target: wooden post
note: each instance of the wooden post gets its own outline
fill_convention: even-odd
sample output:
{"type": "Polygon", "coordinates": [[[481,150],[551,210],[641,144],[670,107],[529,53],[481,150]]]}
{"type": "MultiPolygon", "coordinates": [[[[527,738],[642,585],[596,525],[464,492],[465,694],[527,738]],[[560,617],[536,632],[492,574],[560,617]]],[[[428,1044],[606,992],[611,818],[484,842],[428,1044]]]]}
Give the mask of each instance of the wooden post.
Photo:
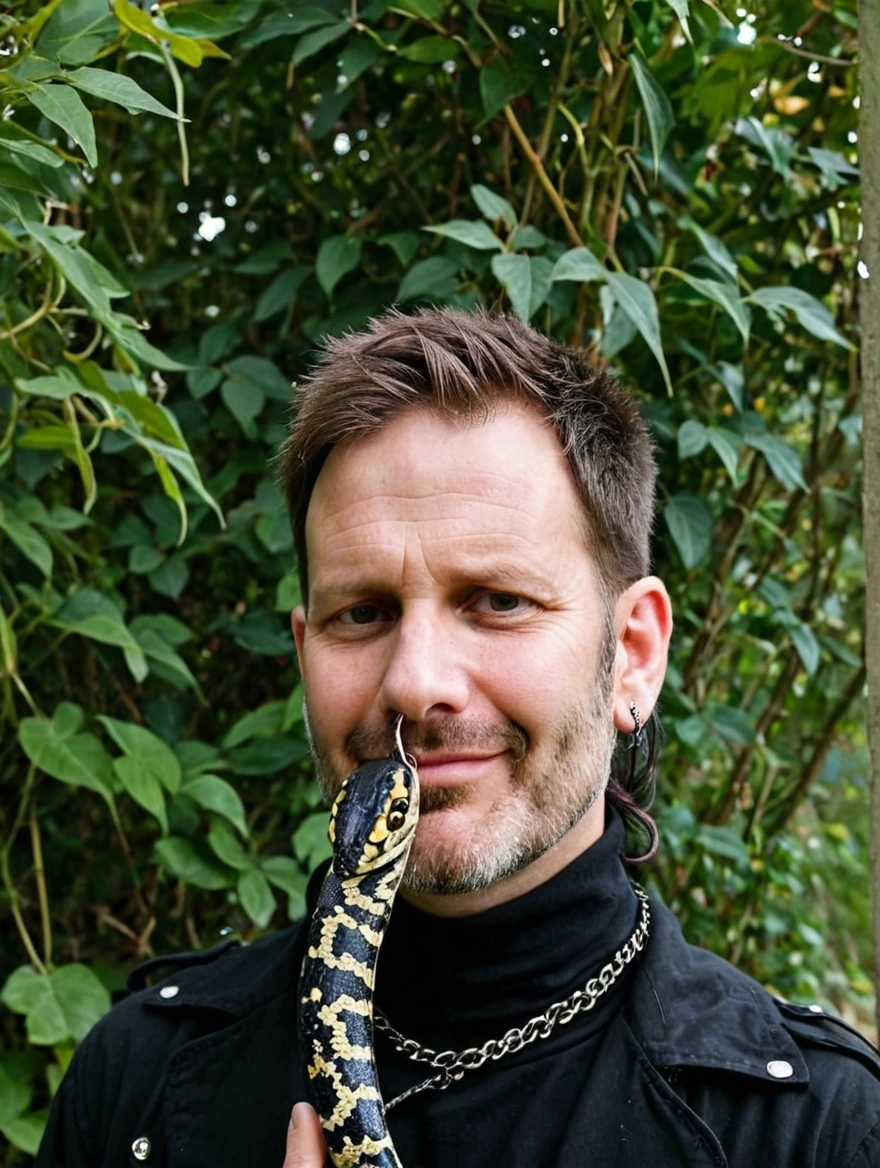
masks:
{"type": "Polygon", "coordinates": [[[861,363],[863,398],[863,521],[866,556],[866,622],[865,645],[868,690],[867,711],[867,733],[871,764],[871,847],[876,1015],[880,1034],[880,3],[876,0],[859,0],[859,47],[861,86],[859,149],[861,177],[861,214],[863,233],[860,254],[859,296],[861,329],[861,363]]]}

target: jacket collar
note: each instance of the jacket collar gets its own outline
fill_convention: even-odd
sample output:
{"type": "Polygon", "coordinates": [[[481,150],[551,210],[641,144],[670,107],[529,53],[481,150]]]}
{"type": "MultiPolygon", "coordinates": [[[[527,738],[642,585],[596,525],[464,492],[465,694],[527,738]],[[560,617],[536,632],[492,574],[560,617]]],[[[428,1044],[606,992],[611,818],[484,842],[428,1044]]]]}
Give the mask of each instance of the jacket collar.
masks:
{"type": "MultiPolygon", "coordinates": [[[[710,952],[686,944],[674,915],[655,899],[651,901],[651,935],[633,979],[624,1014],[634,1036],[652,1064],[659,1068],[702,1068],[743,1074],[779,1089],[810,1082],[805,1060],[768,993],[756,982],[710,952]]],[[[235,954],[234,973],[229,968],[229,944],[218,948],[214,960],[186,964],[160,982],[140,992],[142,1001],[148,1008],[167,1013],[202,1011],[220,1013],[231,1019],[243,1018],[273,998],[294,992],[302,963],[305,927],[296,926],[242,948],[235,954]]]]}
{"type": "Polygon", "coordinates": [[[652,899],[651,933],[625,1009],[631,1028],[654,1066],[662,1068],[701,1068],[740,1073],[781,1088],[809,1083],[809,1073],[801,1052],[784,1025],[771,997],[760,985],[712,953],[685,943],[677,920],[664,905],[652,899]]]}

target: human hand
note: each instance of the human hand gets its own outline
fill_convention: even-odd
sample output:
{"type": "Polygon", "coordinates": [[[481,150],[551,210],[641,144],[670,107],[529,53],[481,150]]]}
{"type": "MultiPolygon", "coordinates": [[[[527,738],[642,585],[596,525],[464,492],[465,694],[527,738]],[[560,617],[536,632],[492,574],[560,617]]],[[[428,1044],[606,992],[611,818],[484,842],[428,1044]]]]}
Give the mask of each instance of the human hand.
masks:
{"type": "Polygon", "coordinates": [[[328,1161],[326,1147],[319,1117],[310,1104],[301,1102],[294,1105],[288,1130],[286,1153],[283,1168],[323,1168],[328,1161]]]}

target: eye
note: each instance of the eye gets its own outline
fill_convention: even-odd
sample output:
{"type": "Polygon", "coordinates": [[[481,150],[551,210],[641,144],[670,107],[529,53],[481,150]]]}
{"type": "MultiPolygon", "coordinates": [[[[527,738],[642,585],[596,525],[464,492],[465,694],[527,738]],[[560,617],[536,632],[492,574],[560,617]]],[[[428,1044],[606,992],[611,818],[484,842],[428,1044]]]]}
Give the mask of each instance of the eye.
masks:
{"type": "Polygon", "coordinates": [[[341,613],[338,617],[339,622],[345,625],[365,626],[376,622],[390,619],[387,613],[375,603],[360,603],[341,613]]]}
{"type": "Polygon", "coordinates": [[[404,825],[409,807],[409,802],[405,799],[401,798],[395,800],[392,804],[387,816],[387,823],[389,830],[394,831],[398,830],[404,825]]]}
{"type": "Polygon", "coordinates": [[[487,591],[478,596],[473,605],[473,611],[485,615],[499,615],[508,614],[523,615],[533,610],[535,606],[533,602],[517,594],[500,591],[487,591]]]}

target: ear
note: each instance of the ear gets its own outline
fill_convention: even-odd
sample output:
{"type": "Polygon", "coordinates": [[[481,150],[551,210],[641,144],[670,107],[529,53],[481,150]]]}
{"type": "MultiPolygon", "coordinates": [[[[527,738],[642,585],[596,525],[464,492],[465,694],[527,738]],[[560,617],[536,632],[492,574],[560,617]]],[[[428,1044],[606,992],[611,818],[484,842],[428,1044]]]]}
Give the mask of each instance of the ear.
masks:
{"type": "Polygon", "coordinates": [[[615,626],[618,638],[614,694],[614,722],[618,730],[629,733],[635,728],[630,706],[631,701],[638,707],[640,723],[643,727],[656,704],[666,673],[669,646],[673,625],[670,599],[663,583],[657,577],[646,577],[639,580],[618,597],[615,607],[615,626]]]}
{"type": "Polygon", "coordinates": [[[302,675],[303,671],[303,647],[306,624],[306,617],[304,605],[300,604],[291,611],[291,627],[297,654],[300,674],[302,675]]]}

